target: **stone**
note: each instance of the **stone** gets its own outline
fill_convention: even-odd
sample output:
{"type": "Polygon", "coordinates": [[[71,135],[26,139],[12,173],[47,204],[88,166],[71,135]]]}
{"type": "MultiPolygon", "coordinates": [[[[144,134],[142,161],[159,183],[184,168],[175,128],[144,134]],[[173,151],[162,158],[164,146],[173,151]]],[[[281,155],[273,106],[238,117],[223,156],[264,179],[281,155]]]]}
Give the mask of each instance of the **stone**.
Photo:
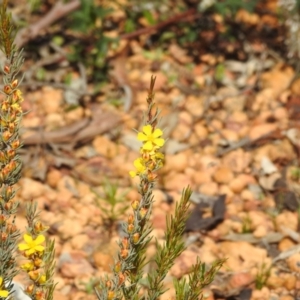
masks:
{"type": "Polygon", "coordinates": [[[252,267],[255,265],[259,265],[263,261],[266,265],[270,265],[270,258],[267,257],[267,251],[264,249],[258,248],[255,246],[243,241],[234,242],[230,242],[226,241],[219,244],[219,251],[220,257],[228,258],[224,266],[224,267],[228,267],[234,272],[241,272],[252,267]],[[228,257],[228,253],[231,255],[228,257]]]}
{"type": "Polygon", "coordinates": [[[206,173],[207,172],[201,171],[195,171],[192,176],[192,178],[193,182],[197,185],[200,185],[205,184],[211,182],[212,178],[211,180],[211,175],[206,173]]]}
{"type": "Polygon", "coordinates": [[[80,251],[71,251],[69,252],[64,252],[60,255],[58,263],[58,266],[62,275],[67,278],[75,278],[80,275],[86,274],[92,276],[94,271],[93,267],[91,265],[87,260],[84,253],[80,251]]]}
{"type": "Polygon", "coordinates": [[[107,136],[97,136],[93,141],[93,145],[96,151],[100,154],[107,158],[114,158],[117,154],[117,145],[106,137],[107,136]]]}
{"type": "Polygon", "coordinates": [[[111,267],[113,266],[114,262],[114,253],[109,253],[109,251],[103,252],[105,251],[97,251],[93,253],[92,258],[93,256],[93,261],[96,266],[107,272],[111,272],[111,267]]]}
{"type": "Polygon", "coordinates": [[[194,129],[195,132],[199,141],[204,140],[206,139],[208,135],[208,131],[206,127],[202,124],[198,122],[199,123],[195,124],[194,129]]]}
{"type": "Polygon", "coordinates": [[[223,167],[219,167],[213,175],[213,179],[218,183],[221,184],[225,183],[224,184],[231,182],[231,179],[232,181],[234,176],[232,172],[229,167],[221,166],[223,167]]]}
{"type": "Polygon", "coordinates": [[[253,236],[257,238],[262,238],[266,236],[268,232],[267,228],[265,226],[261,225],[259,225],[253,232],[253,236]]]}
{"type": "Polygon", "coordinates": [[[47,179],[46,179],[48,184],[51,188],[55,188],[57,187],[57,183],[60,181],[63,176],[61,172],[61,171],[57,170],[59,169],[52,168],[48,171],[47,175],[47,179]]]}
{"type": "Polygon", "coordinates": [[[177,278],[181,278],[182,276],[186,274],[190,271],[192,266],[196,261],[196,254],[195,252],[190,250],[185,250],[175,261],[175,263],[170,270],[170,274],[175,277],[177,278]]]}
{"type": "Polygon", "coordinates": [[[242,191],[248,184],[253,183],[254,185],[255,181],[254,177],[251,176],[247,174],[239,174],[229,182],[229,186],[230,188],[233,192],[238,194],[242,192],[242,191]]]}
{"type": "Polygon", "coordinates": [[[295,246],[296,245],[294,241],[293,241],[289,238],[288,237],[284,237],[279,243],[278,246],[278,250],[280,250],[282,252],[291,248],[295,246]]]}
{"type": "Polygon", "coordinates": [[[282,275],[284,276],[284,286],[287,290],[291,291],[295,289],[296,285],[297,279],[295,275],[296,274],[287,273],[282,275]]]}
{"type": "Polygon", "coordinates": [[[270,298],[270,290],[266,287],[264,287],[260,290],[256,290],[256,289],[252,291],[252,295],[251,300],[269,300],[270,298]]]}
{"type": "Polygon", "coordinates": [[[300,253],[296,253],[292,255],[286,259],[288,265],[291,271],[295,272],[300,273],[300,253]]]}
{"type": "Polygon", "coordinates": [[[296,213],[288,211],[284,211],[278,215],[275,219],[276,223],[279,227],[279,231],[283,233],[285,233],[284,230],[282,232],[281,228],[284,227],[291,229],[297,232],[298,220],[298,213],[296,213]]]}
{"type": "Polygon", "coordinates": [[[67,218],[62,221],[62,226],[61,224],[58,228],[58,232],[61,234],[61,238],[65,240],[72,237],[77,235],[81,233],[83,229],[81,224],[80,224],[79,220],[67,218]]]}
{"type": "Polygon", "coordinates": [[[254,141],[255,140],[267,134],[271,133],[277,129],[278,129],[278,127],[277,123],[266,123],[262,124],[256,125],[250,128],[249,135],[250,140],[254,141]]]}
{"type": "Polygon", "coordinates": [[[199,188],[199,192],[203,194],[213,196],[218,194],[218,184],[214,182],[208,182],[210,183],[202,184],[199,188]]]}
{"type": "Polygon", "coordinates": [[[165,176],[165,188],[168,190],[181,190],[191,183],[190,182],[190,181],[185,174],[172,172],[165,176]]]}
{"type": "Polygon", "coordinates": [[[89,241],[89,237],[85,234],[80,234],[73,236],[71,240],[71,245],[72,245],[74,250],[83,250],[85,246],[88,242],[89,241]]]}
{"type": "Polygon", "coordinates": [[[188,164],[188,156],[186,152],[186,151],[175,154],[173,155],[169,155],[166,157],[166,161],[164,167],[167,171],[168,170],[176,172],[182,172],[187,168],[188,164]]]}
{"type": "Polygon", "coordinates": [[[40,103],[43,109],[46,114],[60,112],[62,102],[63,98],[63,94],[62,90],[54,89],[50,87],[43,87],[42,90],[42,98],[41,96],[42,101],[40,103]]]}
{"type": "Polygon", "coordinates": [[[27,201],[29,200],[33,200],[38,197],[42,196],[44,193],[45,189],[44,185],[41,182],[28,178],[25,177],[20,180],[21,186],[22,187],[21,190],[20,194],[22,198],[23,199],[27,201]]]}
{"type": "Polygon", "coordinates": [[[238,289],[246,286],[252,283],[254,279],[252,275],[246,272],[239,272],[232,275],[229,281],[230,288],[234,289],[238,289]]]}
{"type": "Polygon", "coordinates": [[[223,165],[229,168],[232,172],[239,173],[245,172],[249,166],[252,161],[252,157],[251,153],[247,152],[246,152],[242,149],[238,149],[236,150],[231,152],[225,155],[223,159],[223,165]]]}
{"type": "Polygon", "coordinates": [[[68,123],[73,123],[79,120],[83,119],[85,113],[83,107],[79,106],[69,111],[65,114],[65,119],[67,122],[68,123]]]}

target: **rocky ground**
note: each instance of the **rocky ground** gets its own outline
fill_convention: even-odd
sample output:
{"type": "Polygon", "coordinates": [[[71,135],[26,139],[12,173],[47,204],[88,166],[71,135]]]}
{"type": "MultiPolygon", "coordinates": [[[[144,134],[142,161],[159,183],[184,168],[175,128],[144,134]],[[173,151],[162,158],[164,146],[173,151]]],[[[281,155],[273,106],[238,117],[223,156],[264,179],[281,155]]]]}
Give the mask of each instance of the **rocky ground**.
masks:
{"type": "MultiPolygon", "coordinates": [[[[274,52],[262,38],[243,42],[241,48],[234,48],[236,44],[228,42],[226,46],[229,52],[231,47],[242,55],[230,58],[226,53],[199,52],[197,58],[173,39],[167,47],[147,50],[144,35],[138,39],[124,39],[110,58],[110,79],[96,95],[91,96],[94,84],[87,84],[83,95],[78,95],[83,82],[81,71],[71,70],[71,88],[55,82],[59,70],[72,69],[64,60],[58,64],[55,71],[49,70],[46,77],[51,84],[40,84],[25,77],[23,110],[27,112],[23,121],[23,136],[24,146],[21,154],[24,161],[24,175],[19,184],[18,198],[23,202],[36,200],[41,211],[41,219],[50,226],[49,237],[55,239],[57,263],[55,300],[97,299],[92,290],[99,276],[110,273],[120,231],[119,223],[127,213],[131,201],[139,197],[136,188],[137,180],[130,178],[128,172],[133,169],[133,160],[138,157],[139,144],[133,128],[140,129],[143,123],[143,113],[147,107],[146,98],[151,75],[156,75],[155,100],[161,111],[161,127],[167,140],[165,148],[166,162],[159,174],[152,217],[154,237],[160,242],[164,241],[165,217],[173,212],[182,190],[190,184],[193,191],[191,216],[188,220],[184,237],[187,249],[177,260],[166,278],[166,286],[170,288],[162,299],[173,299],[172,279],[187,275],[197,256],[209,265],[218,258],[228,258],[212,284],[204,290],[204,299],[260,299],[285,300],[300,299],[300,249],[299,224],[300,174],[299,156],[300,152],[300,82],[296,67],[282,52],[274,52]],[[118,199],[114,215],[104,213],[110,206],[105,199],[118,199]],[[110,192],[116,187],[115,194],[110,192]]],[[[237,22],[246,26],[251,19],[255,26],[279,27],[278,18],[241,11],[237,16],[237,22]]],[[[26,225],[24,211],[20,211],[17,222],[21,229],[26,225]]],[[[154,240],[147,252],[149,259],[156,253],[154,240]]],[[[28,58],[29,74],[37,65],[28,58]]],[[[216,21],[222,26],[221,16],[215,15],[216,21]]]]}

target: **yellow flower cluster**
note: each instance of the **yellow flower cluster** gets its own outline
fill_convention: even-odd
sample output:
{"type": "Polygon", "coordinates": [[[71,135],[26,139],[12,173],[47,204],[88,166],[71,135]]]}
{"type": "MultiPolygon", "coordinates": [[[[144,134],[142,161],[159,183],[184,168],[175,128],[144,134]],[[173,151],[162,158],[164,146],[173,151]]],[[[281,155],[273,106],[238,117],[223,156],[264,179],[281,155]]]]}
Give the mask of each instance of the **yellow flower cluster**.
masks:
{"type": "Polygon", "coordinates": [[[158,150],[165,144],[165,140],[161,137],[163,133],[161,129],[155,128],[149,124],[144,126],[143,127],[142,132],[138,132],[137,136],[138,140],[144,142],[140,150],[141,156],[134,161],[134,165],[136,169],[135,171],[130,171],[130,177],[141,176],[146,175],[151,182],[155,177],[152,171],[155,171],[162,167],[164,158],[164,155],[158,150]]]}
{"type": "Polygon", "coordinates": [[[4,278],[0,277],[0,297],[6,298],[6,296],[7,298],[9,293],[8,291],[4,289],[3,285],[4,285],[3,279],[4,278]]]}
{"type": "MultiPolygon", "coordinates": [[[[43,256],[45,249],[43,244],[45,240],[45,236],[42,234],[38,235],[35,239],[29,234],[24,234],[23,238],[25,242],[18,244],[19,251],[23,251],[23,256],[29,260],[21,265],[21,269],[27,272],[29,277],[34,283],[26,287],[26,291],[30,296],[34,291],[34,285],[41,285],[45,284],[47,280],[46,275],[42,272],[40,268],[43,267],[43,256]]],[[[35,291],[35,299],[44,300],[44,295],[45,296],[43,291],[35,291]]]]}

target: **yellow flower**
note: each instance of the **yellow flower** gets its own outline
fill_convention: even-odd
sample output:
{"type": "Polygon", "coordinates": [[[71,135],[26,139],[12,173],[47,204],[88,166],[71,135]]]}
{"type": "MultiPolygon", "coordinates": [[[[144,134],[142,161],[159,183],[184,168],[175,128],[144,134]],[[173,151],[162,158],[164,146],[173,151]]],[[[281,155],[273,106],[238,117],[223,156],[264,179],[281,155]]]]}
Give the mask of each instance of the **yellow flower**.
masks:
{"type": "Polygon", "coordinates": [[[41,275],[38,281],[40,285],[41,284],[44,284],[46,281],[46,275],[41,275]]]}
{"type": "Polygon", "coordinates": [[[45,239],[44,235],[40,235],[35,239],[34,239],[28,234],[24,234],[23,238],[26,243],[22,243],[18,245],[19,250],[22,251],[26,250],[25,253],[28,256],[37,252],[41,252],[44,251],[44,246],[40,245],[41,244],[45,241],[45,239]]]}
{"type": "Polygon", "coordinates": [[[26,271],[29,272],[27,271],[32,271],[34,268],[34,264],[32,262],[28,262],[26,263],[25,263],[20,266],[22,270],[26,271]]]}
{"type": "Polygon", "coordinates": [[[134,165],[136,169],[136,171],[130,171],[129,173],[131,177],[134,177],[140,174],[145,172],[146,168],[146,167],[142,158],[138,158],[134,161],[134,165]]]}
{"type": "Polygon", "coordinates": [[[6,290],[2,289],[3,282],[3,278],[1,276],[0,278],[0,297],[4,297],[4,298],[8,296],[9,294],[10,293],[6,290]]]}
{"type": "Polygon", "coordinates": [[[160,129],[155,129],[153,132],[153,129],[151,125],[145,125],[147,126],[143,126],[142,132],[139,132],[138,135],[138,140],[144,142],[143,146],[141,147],[145,150],[149,150],[149,151],[153,150],[154,146],[158,148],[163,146],[165,142],[166,141],[162,138],[161,137],[163,133],[160,129]]]}

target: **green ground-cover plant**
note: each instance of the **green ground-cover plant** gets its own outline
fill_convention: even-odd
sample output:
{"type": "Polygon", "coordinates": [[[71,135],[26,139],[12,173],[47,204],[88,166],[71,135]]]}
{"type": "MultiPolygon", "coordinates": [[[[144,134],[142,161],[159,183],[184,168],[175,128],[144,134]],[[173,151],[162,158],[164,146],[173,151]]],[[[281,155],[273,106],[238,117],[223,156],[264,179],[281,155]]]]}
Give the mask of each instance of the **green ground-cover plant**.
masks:
{"type": "Polygon", "coordinates": [[[19,73],[23,63],[23,52],[17,50],[14,41],[16,30],[12,22],[11,16],[7,11],[7,1],[3,1],[0,10],[0,49],[4,56],[2,63],[3,87],[0,105],[0,211],[0,299],[14,299],[14,277],[22,270],[26,272],[30,283],[25,288],[24,292],[34,300],[51,300],[53,297],[54,286],[53,277],[55,265],[54,260],[54,242],[46,239],[44,234],[47,229],[47,227],[41,223],[38,217],[39,214],[36,203],[31,202],[26,205],[26,217],[28,222],[28,226],[26,232],[23,236],[24,241],[19,244],[20,230],[16,228],[15,221],[20,203],[15,199],[16,193],[15,185],[19,181],[21,174],[22,163],[18,154],[18,151],[21,146],[20,135],[20,124],[22,119],[23,113],[21,105],[23,97],[19,87],[21,80],[19,73]],[[21,255],[17,256],[18,248],[21,255]],[[18,261],[20,257],[20,264],[18,261]]]}
{"type": "Polygon", "coordinates": [[[258,271],[255,278],[255,287],[260,290],[266,285],[267,281],[269,278],[271,274],[271,269],[272,265],[268,266],[267,264],[263,263],[262,264],[258,270],[258,271]]]}
{"type": "Polygon", "coordinates": [[[119,194],[118,188],[118,184],[113,182],[106,178],[102,184],[102,192],[97,191],[96,189],[92,189],[92,191],[95,195],[95,199],[96,205],[100,208],[105,228],[106,226],[108,230],[111,235],[117,221],[119,221],[129,206],[127,203],[125,198],[127,193],[126,191],[119,194]]]}

